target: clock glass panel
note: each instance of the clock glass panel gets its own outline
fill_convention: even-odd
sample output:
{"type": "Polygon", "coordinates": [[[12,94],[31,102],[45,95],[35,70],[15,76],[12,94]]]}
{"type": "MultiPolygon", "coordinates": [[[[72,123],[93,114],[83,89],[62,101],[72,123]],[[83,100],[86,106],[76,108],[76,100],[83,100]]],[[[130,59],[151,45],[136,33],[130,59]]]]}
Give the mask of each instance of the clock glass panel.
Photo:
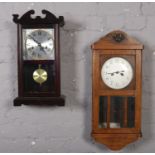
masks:
{"type": "Polygon", "coordinates": [[[54,29],[23,29],[23,60],[55,60],[55,55],[54,38],[54,29]]]}
{"type": "MultiPolygon", "coordinates": [[[[123,96],[110,96],[110,119],[109,126],[111,128],[134,128],[135,126],[135,97],[133,96],[127,96],[129,97],[123,96]]],[[[108,127],[107,125],[108,105],[108,101],[107,96],[100,96],[99,99],[99,128],[106,128],[108,127]]]]}
{"type": "Polygon", "coordinates": [[[54,93],[55,91],[55,67],[54,60],[53,62],[46,64],[37,64],[29,63],[25,62],[24,65],[25,63],[23,70],[24,68],[24,92],[26,92],[26,94],[30,94],[34,93],[45,92],[43,93],[49,92],[54,93]]]}

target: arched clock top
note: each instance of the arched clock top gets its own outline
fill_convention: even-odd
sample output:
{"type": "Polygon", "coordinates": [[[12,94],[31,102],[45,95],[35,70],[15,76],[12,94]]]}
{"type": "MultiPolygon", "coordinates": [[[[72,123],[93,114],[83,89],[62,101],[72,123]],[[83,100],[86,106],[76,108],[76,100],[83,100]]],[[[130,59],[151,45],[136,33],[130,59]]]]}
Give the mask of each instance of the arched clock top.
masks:
{"type": "Polygon", "coordinates": [[[96,42],[92,45],[92,49],[97,49],[95,50],[100,49],[143,49],[143,45],[140,43],[135,39],[131,37],[124,32],[119,30],[115,31],[113,31],[109,33],[104,37],[100,39],[100,40],[96,42]]]}
{"type": "Polygon", "coordinates": [[[59,16],[59,18],[58,18],[53,14],[50,12],[46,10],[42,10],[42,14],[45,14],[45,17],[43,18],[39,16],[37,16],[34,18],[31,17],[31,15],[35,14],[35,11],[33,10],[29,10],[31,11],[26,12],[20,19],[18,14],[13,14],[13,20],[16,24],[27,25],[46,24],[44,25],[53,24],[59,24],[60,26],[64,26],[65,22],[64,24],[64,18],[63,16],[59,16]]]}

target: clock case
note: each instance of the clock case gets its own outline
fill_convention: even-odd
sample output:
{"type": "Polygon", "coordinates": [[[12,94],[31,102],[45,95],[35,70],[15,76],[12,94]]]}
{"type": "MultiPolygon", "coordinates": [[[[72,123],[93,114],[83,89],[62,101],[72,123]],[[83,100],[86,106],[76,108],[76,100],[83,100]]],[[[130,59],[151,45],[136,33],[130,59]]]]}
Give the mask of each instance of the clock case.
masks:
{"type": "Polygon", "coordinates": [[[61,86],[60,85],[60,53],[59,32],[59,28],[64,26],[64,20],[63,16],[59,16],[59,18],[58,18],[53,14],[50,12],[46,10],[42,10],[42,14],[44,14],[44,18],[37,16],[34,18],[30,17],[36,12],[33,10],[26,12],[21,18],[17,18],[20,16],[17,14],[13,14],[13,20],[17,25],[17,37],[18,69],[18,97],[14,99],[14,106],[19,106],[22,104],[31,105],[29,104],[46,105],[53,105],[64,106],[65,104],[65,99],[60,90],[61,86]],[[54,29],[54,36],[55,60],[28,60],[24,61],[23,58],[23,43],[22,30],[25,29],[47,29],[45,28],[50,28],[54,29]],[[50,76],[51,79],[47,79],[46,87],[50,88],[44,92],[40,85],[38,88],[35,88],[36,83],[32,82],[32,80],[29,84],[30,78],[26,77],[26,73],[31,74],[34,69],[39,69],[35,67],[40,64],[45,67],[43,67],[43,69],[45,68],[50,76]],[[53,80],[52,77],[52,73],[53,75],[53,80]]]}
{"type": "Polygon", "coordinates": [[[121,31],[113,31],[92,45],[93,59],[92,58],[93,64],[93,68],[92,73],[93,71],[92,88],[92,131],[91,135],[96,141],[105,145],[112,150],[119,150],[128,144],[135,141],[141,137],[142,137],[141,128],[141,110],[142,80],[142,53],[143,45],[134,39],[130,37],[125,33],[121,31]],[[115,90],[110,88],[103,83],[101,76],[101,68],[105,61],[113,57],[120,57],[124,58],[132,65],[134,72],[134,76],[132,80],[128,86],[122,89],[115,90]],[[100,123],[102,123],[107,126],[101,126],[100,123]],[[116,115],[118,111],[119,117],[116,115]],[[122,123],[118,122],[121,121],[122,123]]]}

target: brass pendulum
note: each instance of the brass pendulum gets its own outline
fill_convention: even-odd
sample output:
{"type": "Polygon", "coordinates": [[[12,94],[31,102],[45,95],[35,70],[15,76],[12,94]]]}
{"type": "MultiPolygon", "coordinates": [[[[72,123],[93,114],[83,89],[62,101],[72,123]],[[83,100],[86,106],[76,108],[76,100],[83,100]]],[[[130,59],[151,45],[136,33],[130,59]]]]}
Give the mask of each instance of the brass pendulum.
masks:
{"type": "Polygon", "coordinates": [[[38,70],[37,68],[33,73],[33,77],[34,81],[40,84],[41,86],[42,84],[43,83],[47,80],[48,76],[46,71],[45,70],[41,68],[41,64],[39,64],[38,66],[38,70]]]}

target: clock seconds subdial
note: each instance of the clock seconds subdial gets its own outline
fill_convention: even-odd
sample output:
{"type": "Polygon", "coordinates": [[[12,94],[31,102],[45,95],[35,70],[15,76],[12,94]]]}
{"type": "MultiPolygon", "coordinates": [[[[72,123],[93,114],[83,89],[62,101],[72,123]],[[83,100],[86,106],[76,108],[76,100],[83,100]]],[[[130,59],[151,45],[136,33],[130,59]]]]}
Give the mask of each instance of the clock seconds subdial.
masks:
{"type": "Polygon", "coordinates": [[[107,86],[114,89],[120,89],[124,88],[129,85],[129,84],[133,78],[133,70],[131,65],[126,59],[119,57],[115,57],[108,59],[103,65],[101,71],[101,75],[102,79],[107,86]]]}
{"type": "Polygon", "coordinates": [[[43,30],[34,30],[34,31],[27,35],[26,43],[26,47],[27,55],[28,59],[35,60],[42,60],[47,59],[54,60],[55,57],[54,52],[54,41],[52,37],[47,31],[43,30]]]}

